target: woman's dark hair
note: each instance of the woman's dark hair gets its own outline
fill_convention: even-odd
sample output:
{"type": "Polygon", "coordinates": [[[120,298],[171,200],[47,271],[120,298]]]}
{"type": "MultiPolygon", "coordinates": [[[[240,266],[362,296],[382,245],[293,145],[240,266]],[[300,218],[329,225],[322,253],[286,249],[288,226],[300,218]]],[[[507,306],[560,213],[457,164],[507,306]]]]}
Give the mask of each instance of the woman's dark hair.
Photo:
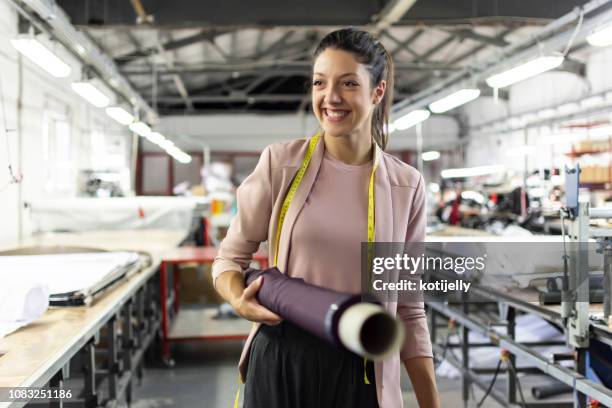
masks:
{"type": "Polygon", "coordinates": [[[372,131],[374,139],[381,148],[385,149],[388,138],[387,127],[393,98],[394,78],[394,68],[392,58],[380,41],[371,34],[353,27],[349,27],[334,31],[326,35],[320,42],[314,52],[313,61],[328,48],[336,49],[352,53],[359,62],[367,66],[370,77],[372,87],[378,85],[382,80],[386,80],[386,90],[382,100],[375,109],[372,119],[372,131]]]}

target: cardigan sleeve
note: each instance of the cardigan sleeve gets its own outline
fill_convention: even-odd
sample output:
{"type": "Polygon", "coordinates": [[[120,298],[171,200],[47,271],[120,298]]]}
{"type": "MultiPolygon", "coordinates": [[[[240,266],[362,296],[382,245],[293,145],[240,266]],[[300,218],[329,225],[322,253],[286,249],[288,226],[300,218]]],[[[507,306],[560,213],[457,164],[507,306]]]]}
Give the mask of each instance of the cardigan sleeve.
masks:
{"type": "MultiPolygon", "coordinates": [[[[405,342],[400,353],[400,358],[404,360],[417,357],[433,357],[431,341],[423,302],[412,301],[410,302],[399,302],[397,309],[398,315],[403,322],[405,327],[405,342]]],[[[425,189],[423,177],[420,174],[418,183],[414,194],[408,224],[405,243],[421,243],[425,242],[425,237],[427,217],[427,212],[425,202],[425,189]]]]}
{"type": "Polygon", "coordinates": [[[254,170],[237,189],[237,212],[231,222],[226,236],[220,244],[218,255],[213,262],[212,269],[213,282],[216,286],[216,279],[223,273],[229,271],[237,271],[244,272],[250,265],[253,253],[257,251],[261,242],[266,241],[272,209],[271,169],[270,148],[266,146],[254,170]]]}

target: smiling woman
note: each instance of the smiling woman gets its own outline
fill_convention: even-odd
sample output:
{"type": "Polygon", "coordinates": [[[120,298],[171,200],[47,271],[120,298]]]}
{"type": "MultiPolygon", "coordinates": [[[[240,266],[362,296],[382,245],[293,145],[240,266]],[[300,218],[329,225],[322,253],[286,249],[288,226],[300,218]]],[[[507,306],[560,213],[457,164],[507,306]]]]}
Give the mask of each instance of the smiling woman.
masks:
{"type": "Polygon", "coordinates": [[[257,292],[264,283],[260,278],[245,288],[244,273],[260,243],[267,240],[270,244],[270,260],[280,271],[313,285],[348,293],[361,293],[361,242],[424,242],[426,221],[424,183],[420,174],[413,168],[383,152],[387,140],[386,127],[393,90],[393,65],[389,54],[378,40],[365,31],[349,28],[331,32],[320,42],[314,54],[312,77],[312,105],[322,131],[310,139],[301,139],[272,145],[265,149],[256,168],[237,190],[238,210],[213,266],[216,288],[244,318],[257,322],[247,341],[240,362],[242,378],[246,380],[244,407],[396,408],[402,405],[400,370],[402,361],[411,379],[421,407],[438,407],[438,402],[432,359],[432,352],[423,304],[386,304],[388,311],[401,319],[405,327],[406,339],[401,351],[389,359],[375,364],[347,351],[335,348],[263,307],[257,300],[257,292]]]}

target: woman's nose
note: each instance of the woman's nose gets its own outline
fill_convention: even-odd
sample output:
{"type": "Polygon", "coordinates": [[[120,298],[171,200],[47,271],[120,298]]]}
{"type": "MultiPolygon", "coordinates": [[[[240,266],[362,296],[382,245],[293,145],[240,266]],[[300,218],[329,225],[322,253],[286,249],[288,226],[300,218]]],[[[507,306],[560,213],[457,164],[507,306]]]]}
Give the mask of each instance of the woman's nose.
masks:
{"type": "Polygon", "coordinates": [[[333,103],[338,104],[336,103],[341,103],[342,99],[338,90],[336,86],[330,86],[326,95],[326,98],[329,103],[333,103]]]}

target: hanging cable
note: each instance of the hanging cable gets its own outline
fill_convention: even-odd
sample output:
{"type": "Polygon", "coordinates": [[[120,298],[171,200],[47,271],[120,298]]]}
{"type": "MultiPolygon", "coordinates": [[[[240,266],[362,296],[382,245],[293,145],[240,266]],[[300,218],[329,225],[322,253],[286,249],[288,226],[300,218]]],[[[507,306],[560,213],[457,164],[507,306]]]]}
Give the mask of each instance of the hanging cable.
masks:
{"type": "Polygon", "coordinates": [[[518,374],[514,365],[514,364],[511,359],[507,359],[507,365],[509,370],[511,374],[514,378],[516,382],[520,397],[521,397],[522,407],[526,408],[527,406],[525,399],[520,381],[518,377],[518,374]]]}
{"type": "Polygon", "coordinates": [[[502,359],[500,359],[496,367],[492,380],[489,385],[485,393],[480,401],[477,405],[477,408],[480,408],[483,404],[489,395],[497,379],[499,372],[501,371],[502,359]]]}
{"type": "Polygon", "coordinates": [[[4,91],[2,83],[2,79],[0,76],[0,110],[2,113],[2,127],[4,131],[4,136],[6,143],[6,151],[9,179],[8,183],[0,187],[0,192],[8,188],[11,184],[15,184],[20,183],[23,178],[21,174],[16,175],[13,169],[11,162],[11,154],[9,137],[9,133],[14,130],[8,128],[7,119],[6,109],[4,97],[4,91]]]}
{"type": "Polygon", "coordinates": [[[447,332],[446,335],[445,342],[441,355],[441,357],[436,359],[437,360],[435,364],[434,365],[435,368],[438,368],[443,361],[445,360],[446,356],[447,353],[450,346],[450,339],[451,335],[455,333],[455,327],[456,327],[455,323],[453,319],[449,319],[448,322],[447,332]]]}

